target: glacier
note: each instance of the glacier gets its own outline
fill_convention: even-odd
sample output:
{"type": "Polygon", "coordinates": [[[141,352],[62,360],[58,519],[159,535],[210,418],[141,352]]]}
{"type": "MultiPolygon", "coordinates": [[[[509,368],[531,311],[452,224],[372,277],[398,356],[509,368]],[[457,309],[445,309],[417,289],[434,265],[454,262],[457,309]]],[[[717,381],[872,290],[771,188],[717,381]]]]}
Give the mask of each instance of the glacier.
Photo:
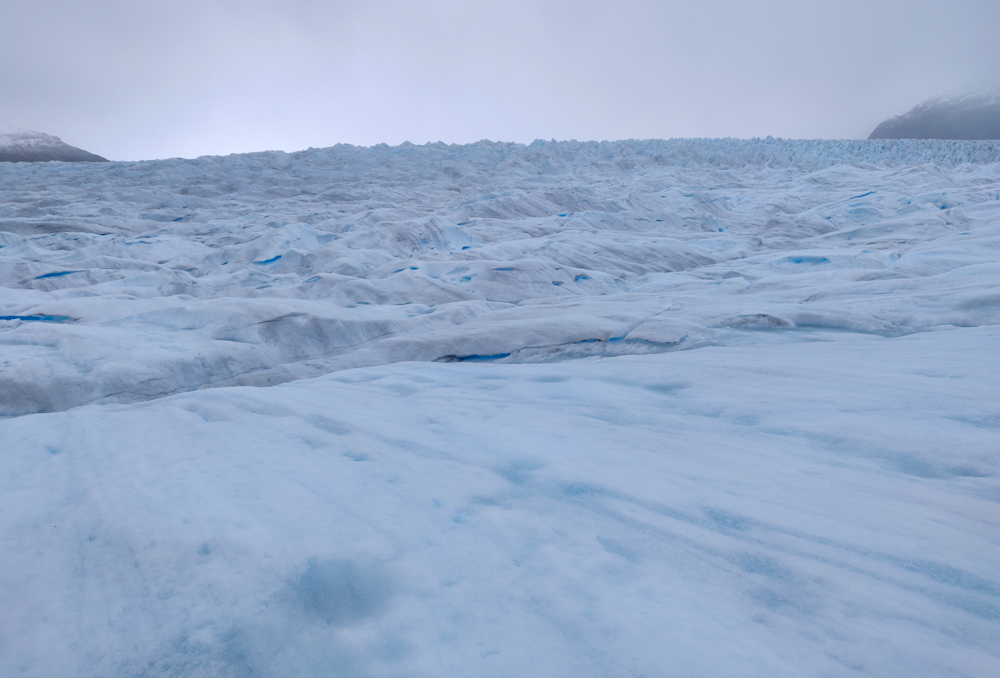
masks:
{"type": "Polygon", "coordinates": [[[1000,670],[1000,359],[1000,141],[792,141],[770,138],[353,147],[123,163],[0,164],[0,426],[5,472],[1,478],[0,674],[31,676],[407,676],[485,675],[995,676],[1000,670]]]}

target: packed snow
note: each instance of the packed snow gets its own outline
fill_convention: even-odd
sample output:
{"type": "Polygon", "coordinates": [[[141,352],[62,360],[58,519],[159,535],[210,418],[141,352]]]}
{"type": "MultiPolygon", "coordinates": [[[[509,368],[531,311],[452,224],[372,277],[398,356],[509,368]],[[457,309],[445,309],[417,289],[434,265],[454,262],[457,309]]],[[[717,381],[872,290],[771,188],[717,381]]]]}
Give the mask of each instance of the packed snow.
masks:
{"type": "Polygon", "coordinates": [[[798,142],[768,139],[350,147],[137,163],[0,165],[0,427],[5,473],[0,476],[0,675],[149,676],[1000,676],[1000,142],[798,142]]]}

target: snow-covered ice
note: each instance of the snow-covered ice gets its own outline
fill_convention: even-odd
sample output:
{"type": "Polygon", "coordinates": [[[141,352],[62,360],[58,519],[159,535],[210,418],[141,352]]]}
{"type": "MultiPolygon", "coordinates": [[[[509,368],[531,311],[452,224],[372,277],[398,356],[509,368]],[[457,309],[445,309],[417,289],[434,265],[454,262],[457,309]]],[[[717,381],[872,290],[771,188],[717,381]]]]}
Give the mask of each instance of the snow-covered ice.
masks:
{"type": "Polygon", "coordinates": [[[991,286],[997,279],[1000,142],[787,142],[767,140],[540,144],[354,148],[105,165],[0,165],[0,242],[4,355],[0,381],[3,416],[63,409],[86,403],[140,400],[211,385],[267,385],[353,367],[405,360],[431,360],[512,354],[511,359],[550,359],[555,355],[663,350],[727,342],[733,328],[818,327],[893,334],[996,322],[1000,315],[991,286]]]}
{"type": "Polygon", "coordinates": [[[0,165],[0,434],[5,466],[0,478],[0,675],[148,676],[512,676],[997,676],[1000,667],[1000,142],[792,142],[769,139],[352,147],[139,163],[0,165]]]}

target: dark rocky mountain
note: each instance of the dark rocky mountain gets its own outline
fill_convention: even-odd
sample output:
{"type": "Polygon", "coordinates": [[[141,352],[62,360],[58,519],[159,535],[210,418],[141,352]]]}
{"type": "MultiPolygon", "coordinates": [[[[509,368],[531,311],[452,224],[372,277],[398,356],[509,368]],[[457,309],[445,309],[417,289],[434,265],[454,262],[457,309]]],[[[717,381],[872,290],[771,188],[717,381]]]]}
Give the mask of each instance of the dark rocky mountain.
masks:
{"type": "Polygon", "coordinates": [[[52,161],[75,162],[108,162],[103,157],[66,144],[58,137],[28,130],[18,130],[9,132],[0,132],[0,162],[31,162],[52,161]]]}
{"type": "Polygon", "coordinates": [[[956,97],[937,97],[919,104],[907,113],[889,119],[881,123],[870,135],[869,139],[937,139],[960,140],[1000,140],[1000,95],[973,94],[956,97]]]}

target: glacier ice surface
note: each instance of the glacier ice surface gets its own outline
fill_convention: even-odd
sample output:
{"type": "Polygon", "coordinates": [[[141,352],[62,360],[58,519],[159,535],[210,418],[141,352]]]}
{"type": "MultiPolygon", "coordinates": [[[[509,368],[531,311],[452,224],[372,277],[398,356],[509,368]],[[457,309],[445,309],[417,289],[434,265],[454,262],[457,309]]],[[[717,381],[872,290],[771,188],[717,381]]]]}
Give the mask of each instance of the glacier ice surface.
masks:
{"type": "Polygon", "coordinates": [[[37,676],[526,675],[995,676],[1000,670],[999,484],[1000,396],[1000,143],[928,141],[800,142],[768,139],[350,147],[137,163],[0,165],[0,428],[5,472],[0,477],[0,674],[37,676]]]}

